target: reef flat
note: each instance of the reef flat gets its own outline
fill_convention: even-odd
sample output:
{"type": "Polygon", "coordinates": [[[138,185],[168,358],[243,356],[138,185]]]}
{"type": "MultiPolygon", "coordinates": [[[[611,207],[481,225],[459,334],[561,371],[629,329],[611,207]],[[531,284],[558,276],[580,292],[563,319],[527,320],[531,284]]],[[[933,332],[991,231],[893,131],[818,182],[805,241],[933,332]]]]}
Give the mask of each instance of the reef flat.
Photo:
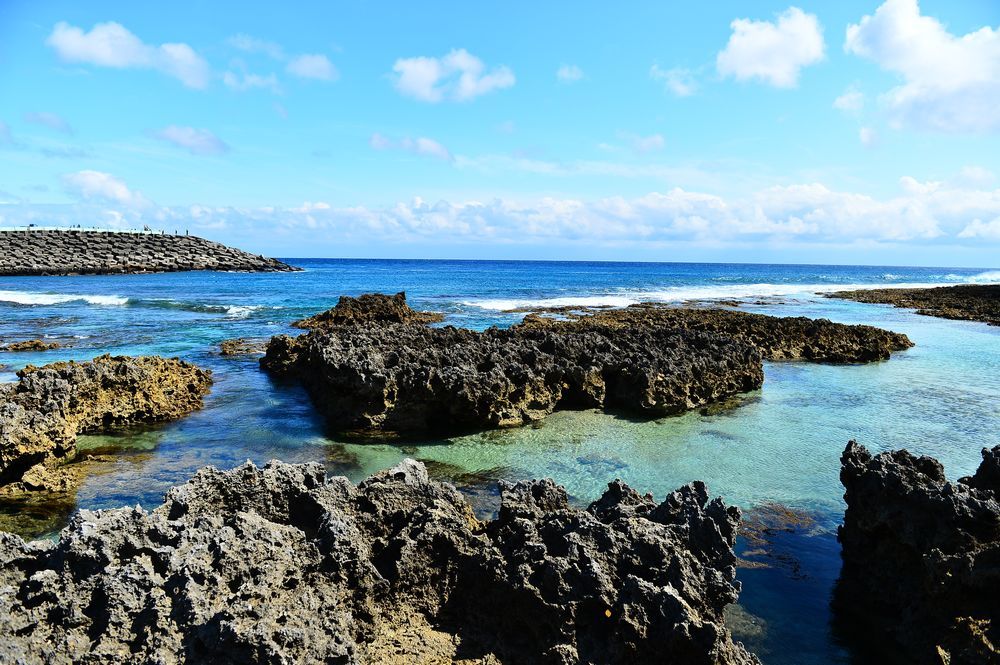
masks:
{"type": "Polygon", "coordinates": [[[869,289],[829,293],[827,297],[847,299],[865,303],[880,304],[889,304],[902,308],[916,309],[918,314],[956,320],[965,320],[983,322],[993,325],[1000,325],[1000,285],[985,285],[970,284],[927,288],[869,289]]]}

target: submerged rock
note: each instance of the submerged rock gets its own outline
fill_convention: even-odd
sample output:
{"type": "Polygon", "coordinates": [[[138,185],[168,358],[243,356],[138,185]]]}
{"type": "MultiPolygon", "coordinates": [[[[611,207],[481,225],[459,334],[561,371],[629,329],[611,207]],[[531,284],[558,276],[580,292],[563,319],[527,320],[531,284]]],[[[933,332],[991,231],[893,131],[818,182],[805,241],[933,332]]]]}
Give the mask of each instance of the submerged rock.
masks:
{"type": "Polygon", "coordinates": [[[559,408],[608,408],[643,416],[656,416],[677,413],[760,387],[764,378],[759,354],[748,346],[714,334],[653,328],[610,334],[522,329],[474,331],[451,327],[431,328],[420,325],[369,323],[314,332],[297,338],[273,337],[261,365],[271,373],[301,381],[333,429],[341,431],[446,432],[516,426],[539,420],[559,408]]]}
{"type": "Polygon", "coordinates": [[[261,355],[266,351],[267,339],[238,338],[221,341],[220,346],[220,355],[227,356],[236,356],[261,355]]]}
{"type": "Polygon", "coordinates": [[[49,342],[39,339],[30,340],[8,343],[0,346],[0,351],[14,352],[29,351],[44,351],[62,348],[61,344],[57,342],[49,342]]]}
{"type": "Polygon", "coordinates": [[[828,294],[828,297],[847,299],[865,303],[890,304],[898,307],[916,309],[919,314],[949,319],[978,321],[1000,326],[1000,284],[986,285],[968,284],[927,288],[897,288],[845,291],[828,294]]]}
{"type": "Polygon", "coordinates": [[[648,303],[615,310],[607,310],[563,320],[535,315],[526,316],[521,326],[538,329],[584,331],[619,331],[636,328],[665,327],[721,334],[752,346],[759,350],[764,358],[772,360],[804,360],[817,362],[844,363],[868,362],[888,359],[892,352],[908,349],[914,345],[905,335],[865,325],[850,325],[803,317],[780,317],[730,310],[674,307],[648,303]]]}
{"type": "Polygon", "coordinates": [[[400,292],[392,296],[376,293],[364,294],[358,297],[341,296],[335,307],[322,313],[294,322],[293,327],[311,330],[323,330],[339,326],[367,323],[402,323],[425,324],[443,321],[443,315],[439,313],[413,310],[407,303],[405,292],[400,292]]]}
{"type": "Polygon", "coordinates": [[[586,510],[570,507],[564,489],[547,480],[502,485],[502,506],[495,521],[480,523],[455,488],[429,480],[422,464],[409,460],[356,486],[343,478],[325,479],[322,466],[272,462],[260,470],[249,463],[229,472],[204,468],[188,483],[169,491],[162,506],[149,513],[137,508],[80,512],[55,543],[28,542],[0,533],[0,662],[180,662],[379,663],[383,662],[552,663],[747,665],[760,663],[725,629],[723,611],[738,596],[733,549],[740,511],[708,496],[701,482],[683,486],[658,504],[617,481],[586,510]]]}
{"type": "Polygon", "coordinates": [[[60,464],[73,458],[77,434],[110,432],[131,426],[172,420],[200,408],[212,382],[210,373],[183,361],[156,357],[133,357],[104,355],[87,362],[58,362],[39,368],[30,366],[18,372],[19,382],[0,387],[0,492],[62,489],[69,477],[58,468],[60,464]]]}
{"type": "Polygon", "coordinates": [[[871,455],[863,446],[851,441],[842,456],[841,480],[846,489],[847,510],[839,536],[843,550],[843,568],[834,604],[840,615],[872,632],[872,641],[882,644],[891,662],[922,663],[986,664],[1000,661],[1000,446],[983,451],[983,461],[975,475],[953,483],[946,480],[942,465],[934,458],[914,456],[904,450],[871,455]]]}

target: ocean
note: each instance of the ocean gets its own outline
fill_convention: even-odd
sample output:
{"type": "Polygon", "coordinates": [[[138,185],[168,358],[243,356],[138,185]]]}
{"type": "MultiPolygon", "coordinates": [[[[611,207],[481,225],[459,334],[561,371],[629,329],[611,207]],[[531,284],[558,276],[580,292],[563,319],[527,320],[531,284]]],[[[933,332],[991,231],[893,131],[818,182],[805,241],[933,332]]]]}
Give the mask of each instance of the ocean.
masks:
{"type": "Polygon", "coordinates": [[[821,293],[848,288],[1000,282],[1000,271],[984,269],[728,264],[284,259],[305,271],[273,274],[191,273],[139,275],[0,278],[0,339],[10,341],[42,337],[69,345],[46,353],[0,353],[0,380],[14,381],[17,368],[67,359],[85,360],[103,353],[178,356],[213,370],[216,382],[203,411],[164,426],[117,436],[81,436],[80,449],[107,455],[68,503],[53,506],[0,505],[1,525],[31,536],[50,534],[64,523],[71,509],[158,505],[165,491],[208,463],[225,469],[249,460],[317,461],[357,481],[408,456],[425,461],[433,474],[466,488],[480,512],[496,506],[495,480],[548,476],[565,485],[574,501],[586,505],[615,477],[659,497],[693,479],[705,480],[712,494],[747,509],[776,503],[811,516],[809,527],[777,532],[762,566],[741,569],[743,620],[735,632],[769,664],[866,663],[862,638],[835,624],[828,604],[841,566],[835,532],[844,511],[838,459],[849,439],[856,439],[875,451],[902,448],[939,458],[951,479],[975,471],[983,447],[1000,444],[1000,327],[921,316],[906,310],[825,298],[821,293]],[[842,366],[789,362],[765,362],[765,385],[728,408],[642,422],[590,411],[557,413],[535,426],[439,440],[364,443],[328,436],[301,388],[272,383],[252,358],[220,357],[217,344],[226,339],[291,333],[290,322],[333,306],[340,295],[404,291],[415,308],[445,312],[447,324],[477,329],[512,325],[523,315],[509,310],[532,306],[597,305],[622,306],[637,302],[739,301],[742,310],[785,316],[823,317],[846,323],[866,323],[906,333],[917,346],[878,364],[842,366]]]}

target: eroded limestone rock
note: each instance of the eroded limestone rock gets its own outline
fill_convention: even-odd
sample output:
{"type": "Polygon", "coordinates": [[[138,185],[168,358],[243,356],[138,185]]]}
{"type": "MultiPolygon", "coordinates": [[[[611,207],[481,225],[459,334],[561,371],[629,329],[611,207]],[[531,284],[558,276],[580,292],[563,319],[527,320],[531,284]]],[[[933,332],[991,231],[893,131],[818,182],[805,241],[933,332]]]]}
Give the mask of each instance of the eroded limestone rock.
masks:
{"type": "Polygon", "coordinates": [[[1000,480],[1000,446],[983,451],[983,461],[975,475],[954,483],[947,481],[942,465],[931,457],[917,457],[904,450],[871,455],[864,447],[852,441],[842,456],[841,479],[846,489],[847,512],[839,536],[843,549],[843,569],[836,596],[837,611],[869,632],[874,643],[884,645],[888,661],[925,664],[984,664],[1000,662],[1000,480]]]}
{"type": "Polygon", "coordinates": [[[730,637],[722,613],[738,596],[733,549],[740,511],[708,496],[704,485],[695,482],[672,493],[660,504],[617,481],[585,511],[569,505],[565,491],[550,480],[503,484],[500,514],[493,522],[478,522],[463,497],[452,486],[430,481],[422,464],[408,460],[355,486],[343,478],[325,479],[322,466],[272,462],[260,470],[249,463],[226,473],[209,467],[167,494],[164,504],[152,512],[129,508],[79,513],[55,543],[30,543],[0,532],[0,649],[2,662],[165,662],[398,663],[636,664],[669,662],[696,665],[750,665],[760,662],[730,637]]]}
{"type": "Polygon", "coordinates": [[[58,466],[74,457],[77,434],[109,432],[136,425],[173,420],[201,407],[211,384],[211,374],[181,360],[156,357],[133,357],[104,355],[87,362],[58,362],[40,368],[30,366],[18,372],[19,381],[0,388],[0,491],[53,490],[63,489],[67,477],[58,466]]]}

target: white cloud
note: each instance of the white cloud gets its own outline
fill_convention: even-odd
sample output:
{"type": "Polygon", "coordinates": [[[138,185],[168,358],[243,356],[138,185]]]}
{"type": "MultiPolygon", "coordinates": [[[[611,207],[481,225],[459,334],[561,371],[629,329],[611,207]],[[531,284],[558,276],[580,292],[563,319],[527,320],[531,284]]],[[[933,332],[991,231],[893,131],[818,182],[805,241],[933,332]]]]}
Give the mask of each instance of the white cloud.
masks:
{"type": "Polygon", "coordinates": [[[846,113],[857,114],[863,109],[865,100],[863,93],[858,90],[852,85],[842,94],[835,99],[833,103],[833,107],[846,113]]]}
{"type": "Polygon", "coordinates": [[[1000,130],[1000,31],[985,27],[959,37],[952,34],[937,19],[922,15],[917,0],[887,0],[875,12],[847,28],[845,51],[875,61],[882,69],[898,74],[904,82],[886,93],[883,100],[897,124],[948,132],[983,132],[1000,130]]]}
{"type": "Polygon", "coordinates": [[[227,153],[230,149],[227,144],[207,129],[198,129],[190,127],[171,125],[152,133],[153,137],[169,143],[177,147],[185,149],[194,155],[215,155],[227,153]]]}
{"type": "Polygon", "coordinates": [[[901,178],[899,194],[882,198],[831,189],[818,183],[762,188],[742,197],[724,197],[713,193],[677,188],[630,198],[618,196],[592,200],[550,197],[533,200],[506,199],[427,202],[420,198],[383,207],[337,207],[320,200],[293,207],[165,207],[152,205],[118,179],[106,173],[83,171],[63,177],[66,189],[82,200],[72,206],[44,206],[14,202],[0,209],[5,224],[95,222],[135,227],[147,222],[157,227],[228,228],[237,233],[296,234],[307,228],[326,240],[339,239],[403,243],[414,241],[440,242],[442,238],[469,243],[511,243],[528,244],[608,242],[618,245],[685,242],[713,244],[781,242],[789,246],[846,245],[937,246],[947,244],[978,248],[1000,245],[1000,189],[975,189],[942,182],[922,182],[910,177],[901,178]]]}
{"type": "Polygon", "coordinates": [[[581,80],[584,76],[583,71],[576,65],[563,64],[556,70],[556,76],[559,81],[566,83],[572,83],[581,80]]]}
{"type": "Polygon", "coordinates": [[[278,44],[274,42],[258,39],[246,34],[240,33],[229,38],[226,43],[239,50],[249,53],[261,53],[276,60],[284,60],[285,56],[283,48],[278,44]]]}
{"type": "Polygon", "coordinates": [[[274,74],[270,74],[265,76],[251,73],[244,70],[239,72],[227,71],[223,74],[223,82],[229,89],[237,91],[245,91],[257,89],[265,89],[270,91],[275,94],[282,94],[282,89],[280,83],[274,74]]]}
{"type": "Polygon", "coordinates": [[[988,222],[984,222],[979,219],[974,220],[958,234],[958,238],[980,238],[990,240],[1000,240],[1000,216],[988,222]]]}
{"type": "Polygon", "coordinates": [[[791,7],[777,16],[777,23],[736,18],[731,24],[732,34],[724,50],[718,53],[716,63],[720,75],[734,77],[738,80],[758,79],[778,88],[791,88],[797,85],[800,71],[803,67],[820,62],[824,56],[824,41],[821,26],[816,16],[804,12],[796,7],[791,7]]]}
{"type": "Polygon", "coordinates": [[[14,142],[13,136],[9,127],[4,121],[0,121],[0,145],[12,145],[14,142]]]}
{"type": "Polygon", "coordinates": [[[114,22],[98,23],[88,32],[64,22],[58,22],[46,42],[64,62],[83,63],[119,69],[154,69],[180,80],[186,87],[202,89],[209,85],[210,71],[207,62],[185,43],[166,43],[159,46],[146,44],[120,24],[114,22]]]}
{"type": "Polygon", "coordinates": [[[685,97],[693,95],[697,89],[697,84],[695,80],[693,72],[688,69],[680,67],[676,67],[669,69],[664,69],[655,64],[651,67],[649,74],[653,80],[662,81],[666,89],[677,97],[685,97]]]}
{"type": "Polygon", "coordinates": [[[442,58],[428,57],[399,58],[394,64],[395,86],[401,94],[421,101],[435,103],[444,100],[467,101],[484,94],[513,86],[516,81],[513,72],[506,66],[497,66],[488,71],[481,60],[464,49],[455,49],[442,58]]]}
{"type": "Polygon", "coordinates": [[[370,137],[369,144],[373,149],[381,151],[388,150],[400,150],[419,155],[432,157],[448,161],[452,161],[452,155],[444,146],[435,140],[424,137],[403,137],[397,141],[376,132],[370,137]]]}
{"type": "Polygon", "coordinates": [[[24,116],[25,121],[31,123],[48,127],[53,130],[72,135],[73,131],[67,120],[57,114],[49,112],[28,112],[24,116]]]}
{"type": "Polygon", "coordinates": [[[657,133],[647,136],[634,136],[630,137],[631,143],[634,150],[638,152],[643,153],[661,150],[665,145],[665,141],[662,135],[657,133]]]}
{"type": "Polygon", "coordinates": [[[874,147],[878,142],[878,135],[876,131],[869,127],[861,127],[859,130],[859,139],[864,147],[874,147]]]}
{"type": "Polygon", "coordinates": [[[148,202],[140,193],[130,190],[123,181],[110,174],[92,170],[85,170],[64,175],[62,179],[64,186],[69,193],[85,200],[98,200],[121,204],[127,206],[145,206],[148,202]]]}
{"type": "Polygon", "coordinates": [[[339,75],[338,71],[325,55],[317,54],[303,54],[294,58],[288,63],[286,70],[291,74],[298,77],[326,81],[333,81],[337,79],[339,75]]]}

